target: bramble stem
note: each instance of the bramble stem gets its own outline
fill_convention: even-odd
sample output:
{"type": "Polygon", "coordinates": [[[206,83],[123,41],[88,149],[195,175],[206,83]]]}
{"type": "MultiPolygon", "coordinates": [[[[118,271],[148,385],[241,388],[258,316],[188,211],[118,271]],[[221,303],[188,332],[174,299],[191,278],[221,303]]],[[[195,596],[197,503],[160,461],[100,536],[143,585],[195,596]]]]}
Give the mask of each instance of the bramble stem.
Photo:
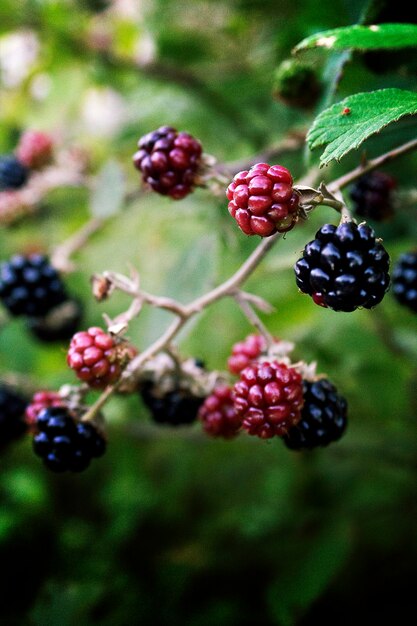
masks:
{"type": "MultiPolygon", "coordinates": [[[[115,384],[107,388],[84,416],[83,421],[92,420],[112,395],[125,382],[136,377],[142,366],[146,361],[168,346],[187,322],[191,318],[215,302],[225,297],[233,297],[248,318],[263,335],[269,344],[273,343],[273,339],[246,299],[239,295],[240,288],[258,266],[268,252],[283,235],[281,232],[263,239],[239,269],[227,280],[210,291],[184,306],[173,299],[151,295],[121,281],[115,280],[116,286],[134,297],[142,299],[151,305],[171,311],[176,317],[161,336],[144,351],[137,356],[127,365],[120,378],[115,384]]],[[[343,188],[364,174],[412,150],[417,148],[417,138],[358,167],[326,186],[330,193],[337,195],[343,188]]],[[[334,208],[343,215],[347,214],[343,204],[336,199],[331,205],[326,199],[326,203],[334,208]]]]}
{"type": "Polygon", "coordinates": [[[267,350],[272,346],[274,342],[274,338],[270,333],[250,304],[241,292],[237,292],[234,296],[235,301],[239,306],[242,311],[249,321],[259,332],[265,339],[267,350]]]}
{"type": "Polygon", "coordinates": [[[333,193],[334,193],[348,185],[364,174],[381,166],[388,162],[405,154],[417,148],[417,138],[416,138],[371,160],[367,161],[365,164],[361,165],[327,185],[327,188],[333,193]]]}
{"type": "Polygon", "coordinates": [[[87,222],[72,236],[52,251],[51,258],[52,265],[57,269],[63,272],[70,272],[73,268],[73,264],[70,259],[73,254],[84,247],[85,244],[89,241],[90,237],[102,228],[106,220],[102,218],[93,217],[87,222]]]}

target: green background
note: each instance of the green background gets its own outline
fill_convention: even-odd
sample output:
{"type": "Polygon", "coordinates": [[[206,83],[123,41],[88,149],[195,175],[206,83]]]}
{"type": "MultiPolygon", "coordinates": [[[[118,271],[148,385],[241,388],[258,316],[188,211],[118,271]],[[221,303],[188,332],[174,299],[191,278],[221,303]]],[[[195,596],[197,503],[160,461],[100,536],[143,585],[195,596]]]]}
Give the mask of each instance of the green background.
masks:
{"type": "MultiPolygon", "coordinates": [[[[417,420],[416,318],[388,294],[378,309],[347,314],[321,309],[296,290],[292,266],[321,223],[338,220],[333,210],[322,207],[304,224],[289,233],[269,255],[248,282],[248,289],[272,302],[277,311],[263,318],[272,334],[296,342],[295,358],[317,361],[319,372],[326,373],[349,402],[349,428],[343,440],[323,450],[297,455],[278,442],[242,436],[228,443],[203,437],[198,426],[174,430],[153,425],[138,396],[113,398],[105,409],[109,438],[108,453],[83,475],[51,476],[32,453],[30,438],[9,447],[0,458],[0,623],[38,626],[167,624],[196,626],[350,624],[360,616],[374,624],[403,623],[408,609],[413,615],[417,551],[417,420]]],[[[138,189],[140,179],[130,163],[138,137],[166,123],[194,134],[220,162],[249,158],[294,130],[306,131],[318,111],[294,109],[272,98],[274,70],[301,39],[321,30],[356,23],[364,13],[363,3],[337,0],[318,2],[159,0],[114,3],[113,8],[100,12],[102,1],[2,0],[0,8],[0,43],[13,33],[34,32],[40,45],[36,60],[19,83],[0,85],[0,151],[12,151],[22,130],[35,127],[58,135],[63,146],[76,146],[88,152],[92,175],[113,160],[124,172],[126,189],[138,189]],[[101,126],[85,113],[89,98],[94,100],[101,126]],[[120,105],[115,113],[109,104],[108,92],[120,105]],[[39,83],[48,86],[42,97],[36,96],[39,83]],[[108,38],[105,50],[93,43],[108,38]]],[[[199,189],[181,203],[148,194],[124,206],[75,258],[77,270],[66,279],[69,288],[85,305],[84,327],[102,324],[102,314],[116,315],[127,307],[128,299],[118,294],[100,305],[90,296],[90,275],[108,269],[126,273],[130,263],[139,270],[145,290],[187,302],[222,281],[241,264],[259,241],[240,234],[226,211],[226,200],[199,189]]],[[[35,247],[47,251],[75,232],[90,216],[88,191],[68,188],[48,194],[39,213],[0,231],[0,260],[35,247]]],[[[21,374],[35,387],[53,389],[76,380],[65,365],[65,345],[42,345],[28,333],[23,320],[12,320],[0,327],[0,375],[21,374]]],[[[221,301],[202,314],[181,336],[181,354],[202,358],[209,368],[223,370],[232,345],[253,330],[232,301],[221,301]]],[[[319,107],[350,94],[382,87],[416,88],[413,57],[399,58],[387,72],[373,73],[360,55],[353,55],[334,97],[335,68],[341,57],[309,53],[326,89],[319,107]]],[[[416,244],[415,205],[400,202],[393,222],[376,227],[393,259],[416,244]]],[[[148,308],[129,328],[129,337],[141,350],[159,336],[169,321],[169,315],[148,308]]],[[[373,156],[416,135],[414,117],[391,127],[365,145],[373,156]]],[[[417,159],[411,154],[385,169],[396,176],[402,191],[414,188],[417,159]]],[[[319,160],[302,148],[280,158],[299,178],[319,160]]],[[[358,164],[358,152],[321,172],[328,181],[358,164]]]]}

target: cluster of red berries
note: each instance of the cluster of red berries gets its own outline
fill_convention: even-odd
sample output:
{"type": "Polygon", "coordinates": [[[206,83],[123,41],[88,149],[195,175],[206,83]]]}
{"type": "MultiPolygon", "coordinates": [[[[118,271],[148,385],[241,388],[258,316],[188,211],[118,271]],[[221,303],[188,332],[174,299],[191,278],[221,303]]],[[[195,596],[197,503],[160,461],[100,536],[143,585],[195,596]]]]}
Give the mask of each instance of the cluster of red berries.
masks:
{"type": "Polygon", "coordinates": [[[320,446],[325,446],[341,437],[346,428],[347,403],[326,377],[313,381],[305,380],[297,369],[286,362],[265,356],[266,342],[264,338],[258,335],[250,335],[244,340],[234,345],[229,362],[229,368],[232,373],[239,375],[239,379],[233,386],[219,385],[205,401],[199,412],[199,417],[207,434],[215,437],[232,438],[242,430],[251,435],[266,439],[278,436],[283,439],[288,448],[295,450],[310,449],[320,446]]]}

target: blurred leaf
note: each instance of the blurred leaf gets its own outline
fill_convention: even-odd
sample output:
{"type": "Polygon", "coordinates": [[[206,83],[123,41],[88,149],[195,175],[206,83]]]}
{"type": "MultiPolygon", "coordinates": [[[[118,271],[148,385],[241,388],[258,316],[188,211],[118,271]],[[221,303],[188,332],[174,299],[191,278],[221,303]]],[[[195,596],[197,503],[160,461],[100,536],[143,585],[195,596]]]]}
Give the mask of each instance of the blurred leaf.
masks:
{"type": "Polygon", "coordinates": [[[333,29],[318,33],[303,40],[295,47],[294,52],[297,53],[313,48],[323,48],[329,50],[344,50],[348,49],[363,50],[388,49],[394,48],[417,47],[417,26],[413,24],[405,24],[398,23],[394,24],[383,24],[366,26],[360,25],[356,25],[340,28],[333,29]]]}
{"type": "Polygon", "coordinates": [[[109,160],[104,164],[97,177],[95,183],[95,187],[91,199],[91,212],[93,216],[104,219],[110,217],[118,212],[121,208],[123,203],[125,192],[125,182],[123,170],[119,164],[113,160],[109,160]]]}
{"type": "Polygon", "coordinates": [[[309,545],[305,536],[299,547],[299,553],[286,561],[287,571],[268,589],[268,599],[277,623],[281,626],[294,626],[300,617],[316,598],[320,596],[343,566],[349,553],[351,544],[348,526],[343,521],[333,526],[325,528],[318,536],[308,537],[309,545]]]}
{"type": "Polygon", "coordinates": [[[310,149],[326,145],[327,146],[320,159],[321,165],[326,165],[334,159],[339,160],[353,149],[357,149],[368,137],[380,131],[388,125],[407,115],[415,115],[417,111],[417,93],[393,88],[389,88],[370,92],[359,93],[348,97],[322,112],[316,119],[308,134],[307,139],[310,149]]]}

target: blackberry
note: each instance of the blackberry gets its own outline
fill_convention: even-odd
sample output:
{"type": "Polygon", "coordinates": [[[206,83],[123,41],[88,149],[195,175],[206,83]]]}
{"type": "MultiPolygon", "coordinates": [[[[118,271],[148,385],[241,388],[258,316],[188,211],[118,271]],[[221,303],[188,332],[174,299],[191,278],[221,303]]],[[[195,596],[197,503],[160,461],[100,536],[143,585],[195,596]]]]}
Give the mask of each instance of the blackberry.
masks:
{"type": "Polygon", "coordinates": [[[236,414],[242,421],[243,428],[251,435],[255,435],[262,438],[269,438],[283,435],[300,420],[303,403],[302,382],[301,376],[296,370],[276,361],[253,362],[241,372],[240,379],[234,386],[232,395],[236,414]]]}
{"type": "Polygon", "coordinates": [[[14,156],[5,155],[7,156],[0,156],[0,191],[11,190],[21,188],[27,181],[29,174],[29,170],[19,159],[14,156]]]}
{"type": "Polygon", "coordinates": [[[302,258],[297,261],[294,267],[297,285],[301,291],[310,295],[317,304],[338,311],[352,312],[359,307],[371,308],[381,302],[389,286],[389,256],[382,244],[376,239],[373,229],[363,223],[358,226],[352,222],[345,222],[337,226],[326,224],[316,233],[316,238],[305,246],[302,258]]]}
{"type": "Polygon", "coordinates": [[[103,436],[92,423],[84,423],[80,421],[65,407],[54,407],[44,408],[38,415],[36,422],[37,433],[33,440],[33,448],[35,452],[49,469],[55,472],[80,472],[86,469],[93,458],[102,456],[106,449],[106,442],[103,436]]]}
{"type": "Polygon", "coordinates": [[[347,402],[337,391],[334,385],[327,379],[323,379],[313,382],[303,381],[304,406],[301,415],[301,419],[297,425],[293,426],[283,438],[285,445],[292,450],[312,449],[317,447],[324,446],[341,438],[346,429],[347,421],[347,402]]]}
{"type": "Polygon", "coordinates": [[[65,402],[58,392],[42,390],[35,393],[30,402],[27,406],[25,412],[25,420],[30,429],[35,428],[38,415],[43,409],[53,407],[61,407],[65,406],[65,402]]]}
{"type": "Polygon", "coordinates": [[[291,229],[295,224],[299,201],[299,196],[293,189],[293,180],[289,170],[280,165],[271,165],[264,163],[257,163],[248,171],[242,171],[236,174],[232,182],[227,188],[226,195],[229,201],[228,206],[229,213],[236,221],[240,229],[247,235],[258,235],[264,237],[270,236],[277,232],[285,232],[291,229]]]}
{"type": "Polygon", "coordinates": [[[204,401],[204,397],[199,397],[192,394],[190,390],[178,388],[169,391],[163,392],[152,382],[145,382],[142,388],[141,393],[142,399],[149,410],[154,421],[161,424],[168,424],[174,426],[189,424],[196,420],[198,411],[204,401]]]}
{"type": "Polygon", "coordinates": [[[118,346],[112,336],[106,333],[100,327],[91,327],[86,331],[81,331],[76,333],[71,340],[67,356],[67,364],[74,370],[77,377],[81,380],[85,382],[91,387],[97,389],[103,389],[108,385],[115,382],[120,376],[122,369],[121,356],[118,352],[118,346]]]}
{"type": "Polygon", "coordinates": [[[51,342],[66,341],[70,340],[74,334],[79,328],[82,320],[83,310],[80,301],[76,300],[70,299],[55,307],[44,317],[36,317],[28,318],[27,325],[32,334],[37,337],[40,341],[47,343],[51,342]]]}
{"type": "Polygon", "coordinates": [[[396,182],[394,178],[388,174],[380,171],[373,171],[359,178],[350,189],[350,197],[353,202],[353,209],[356,215],[362,217],[382,222],[388,220],[393,216],[394,212],[392,192],[396,186],[396,182]]]}
{"type": "Polygon", "coordinates": [[[170,126],[163,126],[141,138],[138,143],[139,150],[135,154],[133,158],[134,166],[142,173],[143,181],[155,191],[163,195],[168,195],[174,199],[182,199],[191,192],[194,186],[197,173],[201,162],[202,148],[200,142],[186,132],[179,132],[170,126]]]}
{"type": "Polygon", "coordinates": [[[393,293],[398,302],[417,313],[417,251],[413,251],[402,254],[398,259],[394,267],[392,278],[392,287],[393,293]]]}
{"type": "Polygon", "coordinates": [[[265,351],[267,346],[265,338],[261,335],[254,334],[250,334],[243,340],[233,345],[231,356],[228,359],[228,369],[232,374],[239,375],[242,370],[255,360],[265,351]]]}
{"type": "Polygon", "coordinates": [[[42,255],[34,254],[29,256],[15,255],[8,261],[3,263],[0,268],[0,297],[4,305],[13,316],[25,315],[31,317],[43,317],[52,309],[66,300],[67,296],[64,285],[58,273],[50,264],[48,258],[42,255]]]}
{"type": "Polygon", "coordinates": [[[321,88],[315,69],[311,66],[294,59],[285,59],[279,66],[275,72],[273,86],[273,96],[287,105],[301,108],[308,109],[315,105],[320,94],[321,88]]]}
{"type": "Polygon", "coordinates": [[[21,437],[26,432],[27,428],[24,418],[24,415],[27,404],[26,400],[6,385],[0,383],[0,450],[12,441],[21,437]]]}
{"type": "Polygon", "coordinates": [[[52,160],[53,145],[53,141],[50,136],[43,132],[32,130],[28,130],[23,133],[16,148],[16,155],[20,162],[28,168],[33,169],[39,169],[48,164],[52,160]]]}
{"type": "Polygon", "coordinates": [[[204,431],[209,435],[215,437],[221,437],[228,439],[236,436],[241,426],[241,419],[238,417],[234,408],[234,404],[231,393],[233,389],[226,385],[219,385],[205,400],[199,411],[198,416],[202,423],[204,431]]]}

